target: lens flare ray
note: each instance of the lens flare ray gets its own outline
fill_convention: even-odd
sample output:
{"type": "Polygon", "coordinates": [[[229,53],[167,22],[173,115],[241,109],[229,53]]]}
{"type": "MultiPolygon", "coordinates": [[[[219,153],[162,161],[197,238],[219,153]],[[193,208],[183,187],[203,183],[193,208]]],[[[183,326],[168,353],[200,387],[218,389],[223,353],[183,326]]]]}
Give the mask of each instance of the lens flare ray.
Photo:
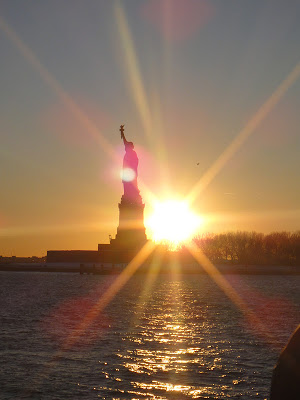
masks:
{"type": "Polygon", "coordinates": [[[148,270],[145,281],[144,287],[138,301],[137,306],[137,313],[133,322],[135,325],[139,322],[146,307],[147,301],[151,295],[151,290],[159,274],[159,273],[161,266],[161,255],[159,254],[154,254],[153,258],[148,270]]]}
{"type": "Polygon", "coordinates": [[[278,103],[290,87],[296,82],[300,75],[300,61],[275,90],[272,94],[253,116],[239,134],[234,139],[214,163],[194,186],[187,197],[189,202],[194,202],[199,195],[210,183],[244,143],[247,139],[262,122],[278,103]]]}
{"type": "Polygon", "coordinates": [[[18,35],[4,20],[0,15],[0,28],[17,48],[24,57],[40,75],[48,86],[58,97],[69,111],[73,114],[76,119],[83,127],[100,145],[106,153],[116,160],[118,160],[118,156],[117,154],[111,145],[98,129],[96,125],[95,125],[75,102],[69,94],[65,91],[57,80],[41,62],[34,53],[23,41],[18,35]]]}
{"type": "Polygon", "coordinates": [[[83,319],[73,331],[65,340],[59,349],[52,358],[45,366],[43,371],[32,380],[32,385],[36,391],[42,381],[48,377],[51,371],[59,361],[60,357],[74,345],[91,325],[97,316],[103,311],[132,276],[151,254],[155,247],[154,242],[148,241],[143,247],[122,272],[117,277],[100,298],[98,302],[87,312],[83,319]]]}
{"type": "Polygon", "coordinates": [[[215,282],[224,293],[236,306],[245,316],[249,321],[255,327],[259,334],[261,334],[270,345],[274,346],[278,349],[280,349],[281,345],[274,335],[271,334],[267,328],[262,320],[257,317],[255,313],[251,310],[243,299],[239,295],[236,291],[224,276],[220,272],[216,267],[195,244],[192,243],[187,246],[189,250],[195,259],[203,268],[206,272],[215,282]]]}
{"type": "Polygon", "coordinates": [[[119,1],[115,8],[115,15],[117,20],[120,37],[123,46],[126,64],[132,88],[132,95],[140,114],[141,119],[143,124],[146,135],[150,140],[151,136],[152,118],[149,105],[144,87],[142,80],[137,58],[133,43],[133,41],[123,7],[119,1]]]}

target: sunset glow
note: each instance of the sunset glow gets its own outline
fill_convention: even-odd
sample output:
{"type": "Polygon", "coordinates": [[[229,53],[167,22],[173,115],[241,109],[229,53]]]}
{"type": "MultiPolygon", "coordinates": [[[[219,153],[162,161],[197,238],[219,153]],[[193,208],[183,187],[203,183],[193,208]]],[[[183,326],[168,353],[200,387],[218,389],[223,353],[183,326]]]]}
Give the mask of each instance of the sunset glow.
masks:
{"type": "MultiPolygon", "coordinates": [[[[98,243],[107,243],[116,233],[118,218],[118,202],[122,194],[122,182],[133,182],[136,178],[145,209],[145,217],[150,214],[157,197],[174,199],[171,192],[184,196],[196,214],[203,214],[202,227],[193,234],[234,230],[268,233],[274,231],[297,231],[299,227],[299,172],[297,167],[299,159],[299,87],[300,67],[297,47],[299,6],[295,4],[287,9],[283,1],[267,6],[256,0],[250,2],[249,9],[235,2],[212,2],[208,0],[161,0],[97,2],[95,9],[79,5],[71,13],[58,2],[48,2],[37,8],[26,2],[16,9],[10,0],[5,0],[0,19],[0,28],[3,38],[3,71],[1,75],[3,89],[1,162],[5,175],[1,192],[0,217],[1,256],[45,256],[48,249],[95,249],[98,243]],[[124,148],[120,140],[119,124],[125,124],[125,132],[134,144],[140,162],[138,176],[131,169],[120,173],[124,148]],[[39,21],[45,21],[41,35],[39,21]],[[36,16],[28,23],[31,12],[36,16]],[[77,29],[78,20],[83,29],[77,29]]],[[[147,224],[148,237],[178,243],[187,235],[185,228],[171,216],[178,234],[161,222],[147,224]]]]}
{"type": "Polygon", "coordinates": [[[194,213],[189,207],[188,203],[180,200],[168,200],[160,202],[156,202],[153,207],[153,212],[147,220],[146,224],[154,241],[159,242],[169,242],[174,247],[178,246],[181,243],[191,238],[199,228],[202,223],[202,217],[194,213]]]}

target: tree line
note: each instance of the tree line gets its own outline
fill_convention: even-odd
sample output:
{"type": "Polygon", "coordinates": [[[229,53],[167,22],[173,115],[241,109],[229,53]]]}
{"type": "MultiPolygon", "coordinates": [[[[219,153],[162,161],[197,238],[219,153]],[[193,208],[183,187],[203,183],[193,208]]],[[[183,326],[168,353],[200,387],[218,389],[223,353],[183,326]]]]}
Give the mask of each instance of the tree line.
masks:
{"type": "Polygon", "coordinates": [[[211,261],[220,263],[227,262],[235,264],[284,265],[300,265],[300,231],[292,232],[275,232],[267,234],[252,232],[239,232],[231,232],[216,234],[211,234],[207,233],[194,237],[193,241],[211,261]]]}

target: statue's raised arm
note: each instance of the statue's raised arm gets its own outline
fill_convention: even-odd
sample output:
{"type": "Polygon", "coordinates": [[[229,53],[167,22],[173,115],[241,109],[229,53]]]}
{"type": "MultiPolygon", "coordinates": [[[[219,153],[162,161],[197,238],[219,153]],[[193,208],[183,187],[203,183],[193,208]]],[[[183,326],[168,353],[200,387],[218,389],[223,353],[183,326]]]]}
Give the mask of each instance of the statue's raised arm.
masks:
{"type": "Polygon", "coordinates": [[[126,148],[126,146],[128,143],[128,142],[125,137],[124,132],[124,125],[121,125],[120,128],[121,135],[121,139],[122,139],[125,146],[126,148]]]}

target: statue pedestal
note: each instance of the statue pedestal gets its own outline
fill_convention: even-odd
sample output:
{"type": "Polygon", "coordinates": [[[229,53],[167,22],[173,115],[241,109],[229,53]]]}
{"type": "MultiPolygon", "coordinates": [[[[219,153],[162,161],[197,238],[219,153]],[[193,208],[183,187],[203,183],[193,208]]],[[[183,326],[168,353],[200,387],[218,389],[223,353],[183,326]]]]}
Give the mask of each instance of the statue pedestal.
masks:
{"type": "Polygon", "coordinates": [[[144,210],[145,204],[143,204],[141,196],[138,194],[134,201],[130,201],[123,196],[119,205],[119,225],[117,229],[117,233],[115,239],[111,239],[111,247],[115,249],[120,249],[133,250],[141,248],[147,241],[144,224],[144,210]]]}

